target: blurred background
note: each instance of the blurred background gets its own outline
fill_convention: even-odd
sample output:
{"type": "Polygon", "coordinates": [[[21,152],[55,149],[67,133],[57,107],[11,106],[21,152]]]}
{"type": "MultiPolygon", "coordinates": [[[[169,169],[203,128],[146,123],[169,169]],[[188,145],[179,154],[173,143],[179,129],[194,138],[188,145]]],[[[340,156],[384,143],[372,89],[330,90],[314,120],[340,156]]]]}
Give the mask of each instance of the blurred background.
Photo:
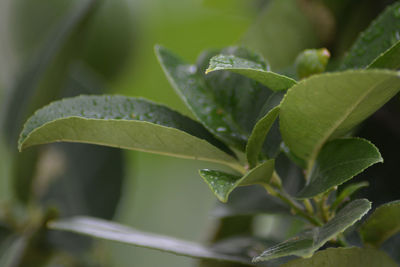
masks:
{"type": "MultiPolygon", "coordinates": [[[[174,92],[161,70],[153,51],[154,44],[161,44],[193,63],[202,50],[242,44],[261,52],[268,60],[275,71],[293,73],[293,61],[299,52],[307,48],[328,47],[333,55],[332,65],[341,56],[357,36],[389,1],[342,1],[252,0],[154,0],[150,1],[138,0],[0,0],[0,101],[1,105],[0,182],[0,200],[6,211],[17,214],[17,218],[26,219],[26,209],[34,204],[59,207],[61,216],[85,214],[114,220],[141,230],[169,235],[184,239],[205,242],[210,239],[218,221],[211,213],[217,200],[197,173],[198,168],[213,168],[210,164],[130,151],[123,151],[87,145],[61,144],[40,147],[18,154],[16,141],[24,121],[38,108],[61,97],[88,94],[110,93],[144,97],[167,105],[187,115],[192,116],[174,92]]],[[[71,235],[55,234],[49,242],[67,250],[53,259],[49,266],[196,266],[195,260],[150,250],[104,241],[95,241],[71,235]]],[[[263,232],[268,232],[268,225],[276,221],[266,217],[258,220],[263,232]]]]}

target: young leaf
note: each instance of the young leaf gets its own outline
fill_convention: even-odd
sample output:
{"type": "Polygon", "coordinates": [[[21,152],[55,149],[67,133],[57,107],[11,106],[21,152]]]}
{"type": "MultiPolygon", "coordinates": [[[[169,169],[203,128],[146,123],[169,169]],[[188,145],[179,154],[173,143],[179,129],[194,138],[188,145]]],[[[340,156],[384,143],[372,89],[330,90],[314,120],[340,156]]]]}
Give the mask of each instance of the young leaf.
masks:
{"type": "Polygon", "coordinates": [[[143,232],[138,230],[115,223],[99,219],[87,217],[73,217],[73,218],[56,221],[49,223],[48,227],[52,229],[77,233],[107,240],[116,241],[140,247],[143,247],[158,250],[184,256],[206,259],[211,259],[225,261],[242,263],[251,265],[250,261],[248,257],[230,255],[225,253],[218,252],[208,247],[192,242],[181,240],[166,236],[143,232]]]}
{"type": "Polygon", "coordinates": [[[267,184],[271,178],[274,170],[274,160],[268,160],[250,171],[242,177],[230,174],[223,172],[205,169],[199,171],[201,176],[209,186],[210,188],[220,201],[227,202],[229,195],[236,187],[241,186],[257,184],[267,184]]]}
{"type": "Polygon", "coordinates": [[[349,197],[360,189],[364,187],[370,186],[369,185],[369,183],[365,181],[362,182],[349,184],[345,187],[336,198],[334,202],[332,203],[331,208],[332,210],[336,210],[339,205],[343,203],[349,197]]]}
{"type": "Polygon", "coordinates": [[[231,71],[245,76],[249,78],[257,81],[274,91],[281,91],[286,90],[295,84],[297,82],[291,78],[273,72],[266,69],[260,64],[256,62],[241,58],[231,55],[218,55],[213,57],[210,61],[210,65],[206,71],[206,75],[207,74],[214,71],[225,70],[231,71]]]}
{"type": "Polygon", "coordinates": [[[376,68],[380,68],[393,69],[395,70],[400,68],[400,41],[396,41],[398,42],[384,52],[371,63],[367,68],[371,69],[376,68]]]}
{"type": "Polygon", "coordinates": [[[281,266],[282,267],[343,267],[374,267],[379,266],[392,267],[396,267],[397,265],[390,257],[383,252],[375,249],[365,248],[352,247],[350,248],[329,248],[318,252],[314,254],[311,258],[307,259],[297,259],[289,262],[281,266]]]}
{"type": "Polygon", "coordinates": [[[360,232],[364,242],[366,244],[378,247],[386,240],[395,234],[400,232],[400,200],[387,203],[377,208],[362,226],[360,232]]]}
{"type": "Polygon", "coordinates": [[[57,101],[37,111],[26,123],[20,137],[19,148],[21,150],[33,145],[62,141],[73,142],[89,143],[162,154],[179,157],[216,162],[241,170],[241,166],[237,164],[235,159],[226,153],[232,154],[226,146],[217,140],[203,127],[198,123],[168,108],[143,99],[125,97],[121,96],[83,96],[57,101]]]}
{"type": "Polygon", "coordinates": [[[257,122],[248,140],[246,147],[246,155],[250,168],[254,168],[257,165],[258,157],[261,151],[266,137],[273,124],[278,116],[279,112],[279,107],[276,107],[271,110],[262,118],[257,122]]]}
{"type": "Polygon", "coordinates": [[[364,216],[371,207],[371,203],[365,199],[358,199],[350,203],[337,213],[335,217],[321,227],[315,228],[289,240],[268,249],[258,256],[253,259],[254,262],[264,261],[285,256],[294,255],[304,257],[310,257],[317,250],[321,247],[328,241],[338,235],[364,216]]]}
{"type": "Polygon", "coordinates": [[[324,145],[318,155],[312,170],[308,178],[308,184],[299,192],[298,197],[301,198],[310,198],[327,191],[333,187],[344,183],[370,166],[379,162],[384,162],[377,148],[367,140],[359,138],[347,138],[345,139],[337,139],[329,142],[324,145]]]}
{"type": "MultiPolygon", "coordinates": [[[[379,15],[379,17],[373,21],[370,25],[358,38],[342,62],[341,69],[358,68],[362,68],[366,67],[378,58],[382,56],[386,58],[385,55],[392,46],[400,40],[399,27],[400,29],[400,12],[399,14],[400,3],[396,2],[379,15]]],[[[381,67],[390,68],[389,63],[386,67],[381,65],[381,67]]]]}
{"type": "Polygon", "coordinates": [[[342,136],[377,110],[397,93],[400,89],[400,76],[396,71],[376,70],[359,70],[315,75],[290,88],[281,104],[280,125],[283,139],[285,143],[296,156],[308,161],[311,166],[322,146],[330,139],[342,136]]]}

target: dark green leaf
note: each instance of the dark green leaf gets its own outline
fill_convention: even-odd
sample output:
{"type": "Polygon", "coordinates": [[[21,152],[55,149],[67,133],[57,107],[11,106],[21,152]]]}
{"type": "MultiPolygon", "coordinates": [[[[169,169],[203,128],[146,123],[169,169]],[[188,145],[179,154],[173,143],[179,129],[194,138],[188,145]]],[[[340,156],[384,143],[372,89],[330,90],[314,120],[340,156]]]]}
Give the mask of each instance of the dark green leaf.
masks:
{"type": "Polygon", "coordinates": [[[398,42],[384,52],[371,63],[368,67],[369,69],[378,68],[395,69],[399,69],[400,67],[400,41],[396,41],[398,42]]]}
{"type": "Polygon", "coordinates": [[[154,249],[179,255],[197,258],[208,259],[212,259],[224,261],[235,262],[247,264],[251,264],[250,257],[236,256],[216,251],[211,248],[195,243],[165,236],[139,231],[119,224],[103,220],[87,217],[73,217],[75,218],[61,220],[50,223],[48,225],[50,229],[73,232],[98,238],[120,242],[136,246],[154,249]]]}
{"type": "Polygon", "coordinates": [[[233,157],[226,153],[231,153],[229,149],[211,135],[206,129],[196,122],[166,107],[141,99],[118,96],[81,96],[55,102],[37,111],[26,123],[19,141],[19,148],[22,149],[34,145],[61,141],[89,143],[156,153],[180,157],[217,162],[242,170],[242,168],[233,157]]]}
{"type": "Polygon", "coordinates": [[[352,225],[367,213],[371,207],[371,203],[365,199],[360,199],[351,202],[336,214],[337,215],[324,225],[313,229],[268,249],[259,256],[253,259],[255,262],[268,260],[285,256],[294,255],[304,257],[309,257],[328,241],[335,237],[352,225]]]}
{"type": "Polygon", "coordinates": [[[202,177],[219,200],[223,202],[227,202],[229,195],[236,187],[241,186],[259,184],[268,184],[272,176],[274,169],[274,160],[268,160],[248,172],[247,174],[242,177],[218,171],[204,169],[199,172],[202,177]]]}
{"type": "Polygon", "coordinates": [[[377,148],[367,140],[359,138],[347,138],[345,139],[337,139],[329,142],[324,145],[319,153],[312,170],[308,178],[308,184],[299,192],[298,197],[301,198],[310,198],[327,191],[333,187],[342,184],[372,165],[383,161],[383,160],[377,148]]]}
{"type": "Polygon", "coordinates": [[[259,155],[261,151],[266,137],[273,124],[278,116],[279,112],[279,107],[276,107],[271,110],[262,118],[257,122],[249,138],[248,142],[246,146],[246,155],[250,168],[254,168],[257,164],[259,155]]]}
{"type": "Polygon", "coordinates": [[[331,207],[332,210],[336,210],[337,207],[349,198],[349,197],[360,189],[364,187],[370,186],[369,185],[369,183],[365,181],[364,182],[354,183],[348,185],[342,190],[341,191],[332,204],[331,207]]]}
{"type": "Polygon", "coordinates": [[[226,70],[234,72],[245,76],[249,78],[257,81],[266,86],[270,89],[274,91],[281,91],[286,90],[295,84],[297,82],[291,78],[273,72],[266,69],[260,64],[256,62],[241,58],[231,55],[218,55],[213,57],[210,61],[210,65],[206,71],[206,75],[207,74],[214,71],[226,70]]]}
{"type": "MultiPolygon", "coordinates": [[[[399,31],[400,25],[400,13],[399,11],[400,5],[399,1],[390,6],[376,18],[364,32],[358,38],[344,59],[340,69],[359,68],[365,68],[377,59],[382,64],[386,65],[385,58],[389,55],[385,55],[392,46],[400,40],[400,35],[399,31]],[[379,59],[383,55],[384,58],[379,59]]],[[[391,68],[390,63],[384,67],[391,68]]],[[[379,67],[378,63],[375,67],[379,67]]]]}
{"type": "Polygon", "coordinates": [[[296,156],[309,161],[310,168],[324,144],[330,139],[342,136],[377,110],[400,91],[400,76],[396,71],[376,70],[359,70],[315,75],[290,88],[281,104],[280,125],[283,139],[285,143],[296,156]]]}
{"type": "MultiPolygon", "coordinates": [[[[211,73],[207,75],[204,74],[205,68],[207,68],[210,57],[216,54],[214,52],[206,51],[200,56],[197,65],[191,65],[184,62],[165,48],[158,46],[156,50],[157,55],[167,77],[176,91],[198,119],[211,132],[220,139],[229,145],[244,151],[247,138],[256,121],[256,117],[259,113],[262,106],[272,92],[258,83],[252,80],[235,73],[225,72],[211,73]]],[[[256,61],[261,62],[259,56],[241,48],[232,47],[220,51],[220,53],[227,54],[232,54],[256,61]]]]}
{"type": "Polygon", "coordinates": [[[374,246],[379,246],[386,240],[395,234],[400,232],[400,200],[387,203],[377,208],[362,226],[360,231],[363,239],[364,243],[374,246]]]}
{"type": "Polygon", "coordinates": [[[293,260],[281,266],[284,267],[343,267],[374,267],[378,266],[393,267],[397,266],[395,262],[388,256],[383,252],[378,250],[366,248],[361,248],[353,247],[351,248],[329,248],[318,252],[314,254],[311,258],[307,259],[299,259],[293,260]]]}

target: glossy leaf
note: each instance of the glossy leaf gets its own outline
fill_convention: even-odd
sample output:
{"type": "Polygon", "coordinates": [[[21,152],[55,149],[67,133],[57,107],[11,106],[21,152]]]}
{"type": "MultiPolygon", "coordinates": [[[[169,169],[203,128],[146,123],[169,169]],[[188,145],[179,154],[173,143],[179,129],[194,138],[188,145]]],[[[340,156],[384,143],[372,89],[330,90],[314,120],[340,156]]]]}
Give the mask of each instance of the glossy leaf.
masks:
{"type": "Polygon", "coordinates": [[[349,180],[370,166],[379,162],[384,162],[377,148],[367,140],[359,138],[347,138],[345,139],[336,139],[325,144],[319,153],[312,170],[308,178],[308,184],[299,192],[298,197],[301,198],[310,198],[330,190],[332,187],[337,186],[349,180]]]}
{"type": "Polygon", "coordinates": [[[327,242],[352,225],[367,213],[371,207],[371,203],[365,199],[360,199],[351,202],[336,214],[337,215],[324,225],[313,229],[268,249],[259,256],[253,259],[254,262],[264,261],[285,256],[294,255],[304,257],[310,257],[317,250],[327,242]]]}
{"type": "Polygon", "coordinates": [[[257,122],[249,138],[248,142],[246,146],[246,155],[250,168],[256,167],[258,161],[258,157],[261,151],[266,137],[273,124],[278,116],[279,112],[279,107],[276,107],[271,110],[262,118],[257,122]]]}
{"type": "MultiPolygon", "coordinates": [[[[244,151],[246,142],[249,134],[255,123],[256,116],[258,115],[262,106],[272,92],[260,84],[252,80],[237,74],[228,72],[220,73],[212,73],[205,75],[205,70],[208,66],[209,59],[217,52],[213,51],[206,51],[200,55],[196,65],[187,64],[165,48],[158,46],[156,50],[157,55],[166,75],[174,89],[197,118],[212,133],[227,144],[244,151]]],[[[262,64],[261,57],[242,48],[232,47],[228,47],[218,53],[228,54],[232,54],[253,60],[262,64]]]]}
{"type": "Polygon", "coordinates": [[[397,69],[400,69],[400,41],[396,41],[398,42],[384,52],[371,63],[371,64],[367,67],[371,69],[376,68],[397,69]]]}
{"type": "Polygon", "coordinates": [[[244,263],[250,265],[250,261],[248,257],[236,256],[225,253],[220,253],[208,247],[195,243],[157,234],[143,232],[138,230],[115,223],[99,219],[87,217],[74,217],[74,218],[55,221],[48,224],[49,228],[52,229],[77,233],[107,240],[115,241],[131,245],[153,249],[184,256],[206,259],[212,259],[224,261],[244,263]]]}
{"type": "Polygon", "coordinates": [[[259,184],[268,184],[272,176],[274,169],[274,160],[268,160],[251,170],[245,175],[242,177],[219,171],[204,169],[199,172],[201,176],[209,186],[210,188],[220,201],[227,202],[229,195],[236,187],[241,186],[259,184]]]}
{"type": "Polygon", "coordinates": [[[362,182],[350,184],[346,186],[345,187],[339,194],[336,198],[334,202],[332,203],[331,208],[332,210],[336,210],[336,208],[349,198],[352,195],[360,189],[364,187],[370,186],[369,185],[369,183],[365,181],[362,182]]]}
{"type": "Polygon", "coordinates": [[[21,150],[33,145],[62,141],[73,142],[89,143],[143,151],[193,159],[217,162],[231,166],[232,168],[241,169],[233,157],[226,153],[231,153],[229,149],[216,139],[204,128],[196,122],[168,108],[143,99],[106,95],[104,96],[83,96],[57,101],[37,111],[26,123],[19,141],[19,149],[21,150]]]}
{"type": "Polygon", "coordinates": [[[308,161],[310,167],[324,144],[330,139],[342,136],[377,110],[400,91],[400,77],[398,72],[382,70],[359,70],[315,75],[290,88],[281,104],[280,124],[283,140],[293,154],[308,161]]]}
{"type": "Polygon", "coordinates": [[[365,243],[370,245],[379,247],[383,242],[392,236],[400,232],[400,201],[398,200],[382,205],[375,210],[362,226],[360,231],[364,242],[365,243]]]}
{"type": "Polygon", "coordinates": [[[397,265],[390,257],[383,252],[375,249],[365,248],[352,247],[350,248],[329,248],[318,252],[314,254],[311,258],[307,259],[298,259],[288,262],[280,267],[337,267],[372,267],[379,266],[392,267],[396,267],[397,265]]]}
{"type": "Polygon", "coordinates": [[[241,58],[231,55],[218,55],[213,57],[210,61],[210,65],[206,71],[206,75],[207,74],[214,71],[226,70],[234,72],[245,76],[249,78],[257,81],[274,91],[281,91],[286,90],[295,84],[297,82],[291,78],[273,72],[266,69],[260,64],[256,62],[241,58]]]}
{"type": "MultiPolygon", "coordinates": [[[[342,63],[341,69],[358,68],[363,68],[368,66],[375,60],[383,55],[385,57],[386,52],[396,43],[400,40],[399,27],[400,29],[400,11],[399,13],[400,3],[397,2],[386,8],[386,10],[380,14],[360,36],[355,42],[342,63]]],[[[390,68],[389,63],[387,68],[390,68]]]]}

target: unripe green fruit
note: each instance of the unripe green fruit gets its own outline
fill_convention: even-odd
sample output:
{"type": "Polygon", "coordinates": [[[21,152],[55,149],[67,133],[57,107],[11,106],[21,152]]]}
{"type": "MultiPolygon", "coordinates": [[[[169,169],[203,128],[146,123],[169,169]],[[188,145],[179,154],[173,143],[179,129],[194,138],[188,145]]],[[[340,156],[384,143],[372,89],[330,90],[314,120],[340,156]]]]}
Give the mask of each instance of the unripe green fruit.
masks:
{"type": "Polygon", "coordinates": [[[328,62],[330,57],[329,51],[325,47],[320,49],[311,49],[305,50],[299,54],[296,60],[296,69],[298,77],[301,79],[311,76],[311,75],[321,73],[325,71],[328,62]]]}

